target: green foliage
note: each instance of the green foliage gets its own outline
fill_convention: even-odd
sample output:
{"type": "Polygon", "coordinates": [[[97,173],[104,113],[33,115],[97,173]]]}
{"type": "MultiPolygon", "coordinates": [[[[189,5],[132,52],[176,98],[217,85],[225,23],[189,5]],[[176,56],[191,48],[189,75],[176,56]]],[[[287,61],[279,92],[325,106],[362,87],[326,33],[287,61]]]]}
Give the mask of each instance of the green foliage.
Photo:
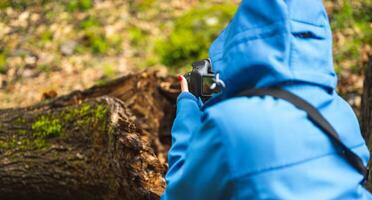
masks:
{"type": "Polygon", "coordinates": [[[47,30],[46,30],[41,33],[41,34],[36,36],[35,45],[36,46],[39,48],[43,48],[45,47],[52,42],[53,38],[53,33],[51,31],[47,30]]]}
{"type": "Polygon", "coordinates": [[[180,67],[198,59],[202,59],[208,57],[208,49],[212,42],[231,19],[237,7],[235,4],[224,4],[222,5],[217,5],[199,8],[199,7],[191,10],[176,20],[173,32],[164,39],[157,42],[156,47],[156,51],[160,57],[161,63],[170,67],[180,67]]]}
{"type": "Polygon", "coordinates": [[[66,7],[68,11],[73,12],[78,10],[82,11],[86,11],[92,8],[93,6],[93,0],[69,0],[66,7]]]}
{"type": "Polygon", "coordinates": [[[370,24],[372,21],[372,2],[371,0],[364,1],[359,4],[355,4],[348,0],[340,0],[339,3],[331,17],[331,24],[333,32],[339,32],[346,36],[352,34],[352,37],[348,36],[348,41],[343,45],[337,48],[334,54],[336,65],[336,71],[341,72],[340,66],[343,62],[348,61],[347,67],[354,71],[358,71],[361,67],[358,62],[360,60],[361,54],[362,44],[372,44],[372,30],[370,24]]]}
{"type": "Polygon", "coordinates": [[[332,24],[331,24],[333,29],[342,29],[349,26],[353,23],[353,9],[350,1],[346,0],[345,0],[343,5],[332,18],[332,24]]]}
{"type": "Polygon", "coordinates": [[[83,33],[83,45],[82,47],[78,47],[76,50],[81,53],[85,51],[87,49],[96,54],[107,54],[110,50],[113,52],[118,52],[120,49],[120,45],[122,41],[121,37],[117,35],[113,35],[109,37],[108,37],[104,34],[104,30],[101,28],[101,24],[96,18],[92,17],[88,17],[79,23],[79,27],[82,29],[83,33]]]}
{"type": "Polygon", "coordinates": [[[144,37],[146,37],[144,31],[139,28],[135,27],[132,27],[128,29],[128,33],[129,37],[130,40],[132,45],[138,46],[143,44],[144,43],[146,38],[144,37]]]}
{"type": "Polygon", "coordinates": [[[51,71],[51,67],[50,66],[43,64],[39,64],[41,65],[37,65],[37,68],[39,71],[47,73],[51,71]]]}
{"type": "Polygon", "coordinates": [[[51,31],[47,30],[43,32],[40,34],[40,39],[43,41],[47,42],[52,40],[53,38],[53,33],[51,31]]]}
{"type": "Polygon", "coordinates": [[[90,28],[94,28],[99,26],[99,23],[97,19],[93,17],[89,17],[80,22],[80,26],[81,28],[86,30],[90,28]]]}
{"type": "Polygon", "coordinates": [[[116,71],[114,67],[113,66],[109,64],[105,64],[103,68],[104,77],[105,76],[108,78],[112,78],[116,75],[116,71]]]}
{"type": "Polygon", "coordinates": [[[36,121],[32,124],[32,128],[33,136],[37,138],[44,139],[45,139],[58,136],[61,134],[62,130],[62,125],[59,119],[55,119],[44,116],[42,116],[36,121]]]}
{"type": "Polygon", "coordinates": [[[96,82],[96,84],[100,86],[104,85],[108,83],[115,78],[116,75],[117,77],[118,72],[113,65],[109,64],[104,64],[103,67],[103,76],[99,79],[96,82]]]}
{"type": "Polygon", "coordinates": [[[6,62],[6,56],[5,54],[0,52],[0,74],[2,74],[6,73],[7,69],[6,62]]]}
{"type": "Polygon", "coordinates": [[[4,9],[10,7],[16,9],[24,10],[25,9],[28,7],[38,5],[44,5],[49,2],[47,1],[49,0],[0,0],[0,9],[4,9]]]}
{"type": "Polygon", "coordinates": [[[361,7],[357,8],[359,9],[354,9],[353,15],[357,22],[358,21],[372,22],[372,0],[364,0],[362,1],[361,2],[361,7]]]}
{"type": "Polygon", "coordinates": [[[0,9],[4,9],[10,6],[10,2],[7,0],[0,0],[0,9]]]}
{"type": "Polygon", "coordinates": [[[130,4],[130,9],[137,12],[142,12],[146,11],[150,8],[152,7],[156,0],[139,0],[135,1],[131,1],[130,4]]]}
{"type": "Polygon", "coordinates": [[[354,40],[351,42],[347,43],[340,49],[336,52],[335,57],[335,61],[338,62],[342,62],[344,59],[349,58],[347,59],[357,60],[359,59],[360,53],[361,41],[359,40],[354,40]]]}
{"type": "Polygon", "coordinates": [[[94,34],[90,34],[88,35],[89,41],[89,46],[92,48],[93,52],[93,53],[102,54],[106,53],[109,47],[108,42],[106,41],[104,36],[94,34]]]}

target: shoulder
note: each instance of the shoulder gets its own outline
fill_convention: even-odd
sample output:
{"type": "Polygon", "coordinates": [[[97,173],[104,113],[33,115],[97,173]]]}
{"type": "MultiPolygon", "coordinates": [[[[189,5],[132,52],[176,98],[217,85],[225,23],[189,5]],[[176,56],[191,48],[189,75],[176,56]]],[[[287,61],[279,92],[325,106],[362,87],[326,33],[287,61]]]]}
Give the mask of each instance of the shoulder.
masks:
{"type": "Polygon", "coordinates": [[[214,105],[206,109],[202,117],[202,121],[213,121],[214,126],[222,133],[219,134],[228,146],[235,145],[242,145],[255,147],[258,143],[265,145],[271,145],[272,140],[278,136],[283,132],[288,132],[289,127],[292,122],[297,120],[306,118],[306,113],[300,111],[293,105],[283,100],[267,96],[268,97],[241,97],[229,99],[214,105]]]}
{"type": "Polygon", "coordinates": [[[238,97],[225,100],[218,103],[206,109],[203,114],[202,120],[208,119],[212,119],[219,124],[224,122],[227,123],[235,121],[249,120],[249,123],[253,121],[259,123],[267,122],[281,116],[285,113],[287,117],[297,113],[298,109],[293,105],[285,100],[279,99],[274,98],[269,96],[263,97],[238,97]]]}
{"type": "Polygon", "coordinates": [[[273,167],[279,166],[279,162],[277,158],[272,156],[278,154],[278,144],[286,144],[285,141],[289,138],[285,133],[289,133],[288,128],[284,123],[299,118],[294,115],[301,115],[300,117],[306,117],[306,114],[298,113],[296,108],[288,102],[270,97],[239,97],[226,100],[207,108],[204,113],[203,120],[208,121],[213,121],[219,133],[216,135],[225,145],[230,165],[234,172],[232,176],[235,177],[243,176],[245,174],[256,173],[259,171],[273,167]],[[283,114],[284,110],[293,110],[293,113],[283,114]]]}

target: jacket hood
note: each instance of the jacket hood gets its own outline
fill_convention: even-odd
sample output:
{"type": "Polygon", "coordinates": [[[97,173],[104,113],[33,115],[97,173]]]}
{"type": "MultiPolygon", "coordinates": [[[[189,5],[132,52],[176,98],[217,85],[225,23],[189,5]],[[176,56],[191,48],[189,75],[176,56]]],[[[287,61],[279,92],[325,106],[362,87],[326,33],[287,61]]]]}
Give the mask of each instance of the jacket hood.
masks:
{"type": "Polygon", "coordinates": [[[221,79],[227,84],[222,94],[227,95],[249,88],[258,88],[274,86],[290,82],[305,82],[322,86],[332,90],[336,87],[337,78],[332,65],[332,36],[327,15],[321,0],[265,0],[255,1],[243,0],[234,17],[230,23],[214,42],[210,48],[209,53],[212,63],[214,72],[219,73],[221,79]]]}

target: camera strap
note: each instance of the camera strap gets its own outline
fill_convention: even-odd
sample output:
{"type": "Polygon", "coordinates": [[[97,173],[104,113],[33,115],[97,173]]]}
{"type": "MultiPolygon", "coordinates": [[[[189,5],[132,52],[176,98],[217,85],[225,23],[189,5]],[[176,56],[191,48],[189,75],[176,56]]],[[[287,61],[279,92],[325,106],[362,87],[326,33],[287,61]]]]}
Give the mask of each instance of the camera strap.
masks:
{"type": "Polygon", "coordinates": [[[298,96],[292,93],[282,89],[278,88],[267,88],[263,89],[254,89],[246,90],[236,95],[236,97],[243,96],[249,97],[260,96],[270,96],[288,101],[299,109],[305,111],[307,114],[309,119],[322,130],[329,138],[335,147],[338,154],[345,158],[356,170],[364,176],[364,183],[368,178],[368,169],[364,165],[360,157],[357,155],[350,149],[341,141],[338,133],[333,127],[323,116],[316,108],[306,101],[298,96]]]}

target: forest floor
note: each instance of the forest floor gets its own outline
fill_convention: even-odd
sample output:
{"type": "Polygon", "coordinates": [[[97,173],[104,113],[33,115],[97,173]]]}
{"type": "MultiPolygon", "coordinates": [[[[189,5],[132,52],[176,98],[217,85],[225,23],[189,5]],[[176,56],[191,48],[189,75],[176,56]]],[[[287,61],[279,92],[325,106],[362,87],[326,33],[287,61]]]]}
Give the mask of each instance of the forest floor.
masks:
{"type": "MultiPolygon", "coordinates": [[[[0,108],[21,107],[31,105],[41,100],[69,93],[73,90],[79,90],[90,87],[129,73],[149,68],[159,70],[163,73],[184,73],[192,61],[207,56],[207,50],[209,45],[233,15],[239,1],[219,0],[130,0],[126,1],[106,0],[66,0],[58,1],[36,0],[0,0],[0,108]]],[[[325,4],[331,20],[334,37],[334,64],[340,79],[339,91],[357,110],[360,105],[363,82],[363,66],[372,50],[372,0],[326,0],[325,4]]]]}

